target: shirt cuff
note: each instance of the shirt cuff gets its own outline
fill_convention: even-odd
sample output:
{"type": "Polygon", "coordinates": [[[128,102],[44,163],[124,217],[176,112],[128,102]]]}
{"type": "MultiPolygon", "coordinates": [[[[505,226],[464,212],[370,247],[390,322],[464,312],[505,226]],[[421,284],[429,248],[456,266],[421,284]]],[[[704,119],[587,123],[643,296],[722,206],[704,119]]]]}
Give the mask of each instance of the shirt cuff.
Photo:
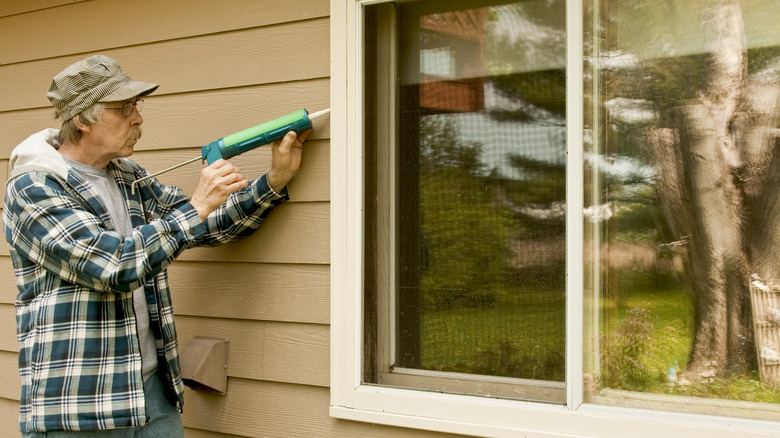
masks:
{"type": "Polygon", "coordinates": [[[187,240],[194,240],[204,235],[207,231],[205,223],[200,217],[194,207],[188,202],[178,209],[183,215],[183,221],[179,221],[179,225],[184,232],[187,240]]]}
{"type": "Polygon", "coordinates": [[[257,183],[258,193],[259,197],[263,198],[270,195],[274,199],[282,199],[286,200],[289,199],[289,194],[287,186],[285,186],[281,193],[277,193],[270,185],[268,181],[268,170],[264,175],[258,179],[258,185],[257,183]]]}

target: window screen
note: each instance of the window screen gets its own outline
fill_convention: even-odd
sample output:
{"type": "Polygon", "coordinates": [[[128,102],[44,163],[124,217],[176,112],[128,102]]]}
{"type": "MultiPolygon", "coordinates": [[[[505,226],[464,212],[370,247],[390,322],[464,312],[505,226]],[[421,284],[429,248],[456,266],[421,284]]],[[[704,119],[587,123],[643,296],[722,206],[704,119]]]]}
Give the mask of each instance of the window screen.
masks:
{"type": "Polygon", "coordinates": [[[564,2],[543,0],[499,3],[460,1],[371,5],[365,11],[365,82],[364,293],[364,380],[369,383],[461,393],[560,402],[565,401],[565,128],[565,37],[564,2]]]}

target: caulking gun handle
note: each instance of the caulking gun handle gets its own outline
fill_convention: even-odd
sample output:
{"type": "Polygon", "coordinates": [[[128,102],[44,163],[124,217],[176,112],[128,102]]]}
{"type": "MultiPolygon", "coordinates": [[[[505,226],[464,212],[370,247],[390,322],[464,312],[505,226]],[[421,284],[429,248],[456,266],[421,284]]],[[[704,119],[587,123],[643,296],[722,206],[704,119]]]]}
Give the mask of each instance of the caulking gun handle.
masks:
{"type": "Polygon", "coordinates": [[[209,165],[220,159],[226,157],[223,157],[224,145],[223,139],[221,137],[220,139],[212,142],[207,146],[202,146],[201,161],[207,161],[209,165]]]}

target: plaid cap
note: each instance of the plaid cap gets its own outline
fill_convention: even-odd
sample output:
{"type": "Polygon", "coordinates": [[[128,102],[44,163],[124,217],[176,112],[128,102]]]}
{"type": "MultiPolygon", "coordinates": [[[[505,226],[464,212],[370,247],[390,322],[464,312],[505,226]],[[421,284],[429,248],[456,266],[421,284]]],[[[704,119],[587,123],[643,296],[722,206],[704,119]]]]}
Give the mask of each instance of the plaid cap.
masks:
{"type": "Polygon", "coordinates": [[[57,115],[64,122],[98,102],[110,102],[123,101],[152,93],[160,85],[146,82],[135,81],[122,71],[117,61],[109,57],[101,55],[95,55],[73,64],[54,77],[48,92],[47,96],[54,106],[57,115]]]}

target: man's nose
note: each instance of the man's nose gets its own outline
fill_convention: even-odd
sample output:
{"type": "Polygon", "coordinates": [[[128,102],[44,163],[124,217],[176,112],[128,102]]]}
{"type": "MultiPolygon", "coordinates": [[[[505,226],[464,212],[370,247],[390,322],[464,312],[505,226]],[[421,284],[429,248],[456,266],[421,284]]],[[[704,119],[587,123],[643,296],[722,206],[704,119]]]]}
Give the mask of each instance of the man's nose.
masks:
{"type": "Polygon", "coordinates": [[[143,122],[143,118],[137,108],[134,105],[133,110],[133,112],[130,117],[131,117],[133,125],[134,124],[141,125],[143,122]]]}

